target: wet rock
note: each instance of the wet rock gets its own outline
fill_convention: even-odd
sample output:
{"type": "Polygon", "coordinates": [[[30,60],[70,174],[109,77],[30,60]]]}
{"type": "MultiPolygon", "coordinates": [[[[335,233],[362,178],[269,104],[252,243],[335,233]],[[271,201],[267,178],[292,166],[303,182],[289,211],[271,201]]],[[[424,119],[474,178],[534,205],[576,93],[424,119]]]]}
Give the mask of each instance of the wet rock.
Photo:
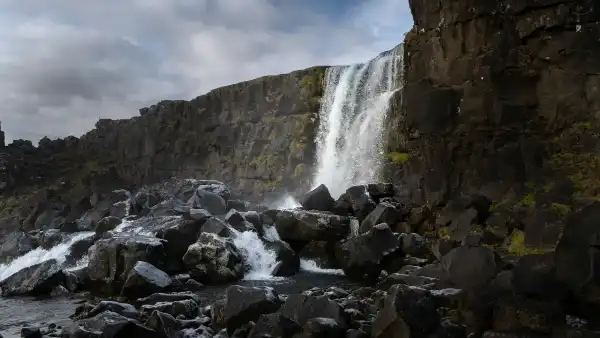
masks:
{"type": "Polygon", "coordinates": [[[21,329],[21,337],[24,338],[42,338],[42,334],[40,328],[34,327],[25,327],[21,329]]]}
{"type": "Polygon", "coordinates": [[[299,256],[304,259],[308,259],[314,261],[320,267],[330,269],[339,269],[343,266],[341,264],[343,260],[341,256],[341,248],[339,243],[327,241],[312,241],[302,248],[299,252],[299,256]]]}
{"type": "Polygon", "coordinates": [[[195,193],[193,197],[189,201],[190,205],[195,208],[201,208],[206,210],[214,215],[222,215],[226,214],[227,210],[226,200],[222,198],[219,194],[208,190],[201,189],[199,188],[195,193]]]}
{"type": "Polygon", "coordinates": [[[346,190],[346,197],[352,209],[354,216],[358,218],[360,222],[364,221],[367,216],[375,209],[376,205],[375,201],[373,200],[368,191],[366,186],[361,185],[351,187],[346,190]]]}
{"type": "Polygon", "coordinates": [[[71,244],[69,251],[65,258],[65,264],[72,266],[78,263],[82,258],[88,254],[89,249],[94,243],[94,237],[91,235],[81,234],[83,235],[72,235],[67,239],[71,244]],[[73,236],[77,236],[79,238],[73,238],[73,236]]]}
{"type": "Polygon", "coordinates": [[[397,273],[393,273],[386,277],[385,279],[378,283],[377,288],[385,291],[389,289],[392,285],[401,284],[418,287],[425,288],[429,286],[434,286],[438,280],[434,278],[422,276],[415,276],[404,274],[397,273]]]}
{"type": "Polygon", "coordinates": [[[88,266],[88,275],[91,283],[98,287],[97,291],[112,292],[120,292],[123,284],[126,280],[130,272],[138,261],[143,261],[160,268],[164,265],[165,257],[165,253],[163,242],[157,238],[153,237],[130,233],[114,233],[96,242],[89,252],[90,256],[88,266]]]}
{"type": "Polygon", "coordinates": [[[289,244],[283,241],[264,241],[265,247],[269,250],[273,250],[277,256],[278,266],[274,269],[273,274],[275,276],[283,276],[281,277],[291,276],[297,273],[300,269],[300,259],[299,257],[289,244]]]}
{"type": "Polygon", "coordinates": [[[490,249],[482,247],[457,247],[443,257],[441,263],[450,280],[459,287],[469,289],[476,288],[488,284],[502,268],[502,262],[496,253],[490,249]]]}
{"type": "Polygon", "coordinates": [[[22,295],[47,295],[51,293],[53,289],[64,283],[64,275],[57,260],[52,259],[47,261],[25,268],[4,279],[0,283],[1,292],[3,297],[22,295]]]}
{"type": "Polygon", "coordinates": [[[283,305],[279,310],[278,313],[292,320],[300,326],[304,326],[310,319],[323,317],[333,319],[342,326],[346,328],[348,323],[345,312],[341,306],[326,296],[322,296],[300,295],[294,294],[289,296],[283,305]]]}
{"type": "Polygon", "coordinates": [[[213,217],[211,213],[204,209],[195,209],[193,208],[189,210],[189,217],[194,220],[205,222],[210,218],[213,217]]]}
{"type": "Polygon", "coordinates": [[[108,200],[101,201],[90,210],[86,211],[84,215],[80,218],[76,220],[77,226],[79,231],[93,231],[101,219],[110,215],[110,210],[112,206],[112,202],[108,200]]]}
{"type": "Polygon", "coordinates": [[[200,180],[196,182],[198,185],[196,189],[196,193],[199,191],[205,191],[210,192],[216,194],[226,201],[230,199],[231,195],[231,191],[229,187],[221,181],[213,180],[200,180]]]}
{"type": "Polygon", "coordinates": [[[345,328],[343,327],[333,319],[327,318],[318,317],[308,320],[302,328],[302,332],[301,337],[309,338],[341,338],[345,336],[345,328]]]}
{"type": "Polygon", "coordinates": [[[20,231],[16,231],[9,234],[4,238],[1,246],[0,247],[0,261],[7,260],[13,258],[18,257],[36,248],[38,245],[37,241],[30,235],[24,232],[20,231]]]}
{"type": "Polygon", "coordinates": [[[178,293],[158,293],[151,295],[147,297],[138,299],[135,303],[137,307],[141,307],[144,305],[153,305],[159,303],[170,303],[178,301],[186,300],[190,300],[200,304],[201,300],[198,296],[191,292],[180,292],[178,293]]]}
{"type": "Polygon", "coordinates": [[[148,316],[155,311],[159,311],[163,313],[166,313],[174,317],[181,316],[189,319],[194,318],[198,315],[198,305],[195,300],[189,299],[182,299],[184,300],[170,301],[159,302],[152,304],[142,305],[140,310],[144,315],[148,316]]]}
{"type": "Polygon", "coordinates": [[[138,337],[159,338],[155,331],[134,320],[110,311],[105,311],[93,317],[80,320],[64,328],[62,332],[62,338],[97,337],[115,338],[120,337],[138,337]]]}
{"type": "Polygon", "coordinates": [[[245,211],[249,211],[248,210],[250,206],[248,202],[240,200],[232,199],[228,200],[227,201],[227,211],[233,209],[237,210],[241,212],[245,211]]]}
{"type": "Polygon", "coordinates": [[[365,233],[378,224],[385,223],[389,225],[394,228],[397,223],[401,222],[403,217],[402,213],[389,203],[379,203],[372,212],[369,213],[364,220],[360,223],[359,233],[365,233]]]}
{"type": "Polygon", "coordinates": [[[234,209],[228,211],[225,217],[225,221],[235,229],[240,232],[249,231],[256,231],[255,226],[245,218],[243,214],[234,209]]]}
{"type": "Polygon", "coordinates": [[[121,296],[130,299],[134,299],[146,296],[166,290],[172,285],[172,279],[165,272],[146,262],[138,261],[129,273],[121,291],[121,296]]]}
{"type": "Polygon", "coordinates": [[[222,311],[223,317],[223,322],[226,328],[231,332],[249,321],[255,321],[263,314],[274,313],[280,308],[281,304],[276,292],[272,288],[266,287],[246,287],[235,285],[227,288],[222,311]]]}
{"type": "Polygon", "coordinates": [[[298,210],[283,210],[278,212],[276,217],[275,226],[280,237],[286,241],[308,241],[331,240],[342,239],[348,235],[350,228],[350,218],[321,212],[298,210]]]}
{"type": "Polygon", "coordinates": [[[165,240],[164,246],[166,255],[165,270],[170,273],[177,273],[184,270],[182,259],[186,252],[188,247],[197,241],[203,225],[202,221],[187,220],[180,218],[161,218],[155,220],[155,237],[165,240]]]}
{"type": "Polygon", "coordinates": [[[401,246],[397,236],[391,230],[387,224],[383,223],[376,226],[367,232],[351,239],[342,244],[342,249],[344,266],[343,268],[346,275],[350,277],[361,278],[366,275],[372,278],[378,276],[382,268],[382,260],[387,256],[394,252],[401,246]]]}
{"type": "Polygon", "coordinates": [[[335,202],[330,193],[327,187],[323,183],[317,187],[309,192],[305,194],[301,197],[299,202],[305,210],[331,211],[335,202]]]}
{"type": "Polygon", "coordinates": [[[426,239],[418,234],[414,233],[404,233],[400,235],[400,239],[399,237],[402,252],[405,254],[410,255],[414,257],[424,257],[433,256],[429,248],[430,246],[426,239]]]}
{"type": "Polygon", "coordinates": [[[251,332],[249,333],[248,338],[258,338],[268,336],[285,338],[291,337],[302,329],[297,323],[279,313],[262,314],[256,322],[256,323],[251,332]]]}
{"type": "Polygon", "coordinates": [[[95,230],[96,234],[96,238],[101,238],[105,233],[114,229],[122,222],[120,218],[113,216],[109,216],[100,220],[97,225],[95,230]]]}
{"type": "Polygon", "coordinates": [[[373,199],[379,200],[383,198],[393,197],[396,193],[396,189],[392,183],[371,183],[367,185],[367,191],[373,199]]]}
{"type": "Polygon", "coordinates": [[[216,217],[211,217],[204,223],[201,229],[201,232],[206,233],[212,233],[217,235],[221,237],[232,237],[234,233],[233,229],[226,223],[220,219],[216,217]]]}
{"type": "Polygon", "coordinates": [[[191,207],[190,205],[178,199],[174,198],[170,198],[153,206],[148,212],[148,216],[154,217],[158,217],[179,216],[189,214],[191,207]]]}
{"type": "Polygon", "coordinates": [[[243,262],[242,257],[238,250],[230,239],[219,237],[218,235],[210,233],[202,233],[199,238],[197,243],[191,244],[183,258],[183,262],[191,277],[205,284],[216,283],[223,283],[236,280],[243,276],[243,262]]]}
{"type": "Polygon", "coordinates": [[[158,335],[164,337],[174,337],[179,327],[179,323],[172,315],[155,310],[148,317],[145,323],[147,327],[157,332],[158,335]]]}
{"type": "Polygon", "coordinates": [[[412,288],[405,285],[393,285],[388,291],[384,301],[383,307],[379,312],[373,324],[372,333],[372,337],[424,337],[436,331],[439,322],[439,318],[434,301],[429,292],[425,290],[417,288],[412,288]]]}
{"type": "Polygon", "coordinates": [[[334,214],[342,216],[347,216],[352,215],[353,211],[347,195],[347,193],[343,193],[335,202],[331,210],[334,214]]]}
{"type": "Polygon", "coordinates": [[[67,234],[61,232],[57,229],[47,229],[49,230],[42,231],[39,235],[39,241],[40,247],[47,250],[55,246],[60,243],[65,239],[67,234]]]}
{"type": "Polygon", "coordinates": [[[140,319],[140,314],[135,307],[129,304],[112,301],[105,300],[100,302],[94,307],[85,313],[79,316],[80,319],[94,317],[103,312],[110,311],[118,314],[125,317],[133,319],[140,319]]]}

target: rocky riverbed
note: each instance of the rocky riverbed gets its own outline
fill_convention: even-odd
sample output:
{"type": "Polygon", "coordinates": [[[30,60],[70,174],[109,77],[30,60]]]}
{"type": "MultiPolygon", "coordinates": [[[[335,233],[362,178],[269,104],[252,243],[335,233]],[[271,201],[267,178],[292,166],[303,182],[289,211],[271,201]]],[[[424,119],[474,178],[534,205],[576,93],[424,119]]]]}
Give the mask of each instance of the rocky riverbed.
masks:
{"type": "Polygon", "coordinates": [[[2,297],[0,309],[3,333],[28,337],[271,337],[480,337],[595,337],[600,323],[594,304],[594,265],[583,264],[594,250],[594,221],[600,214],[600,203],[591,203],[573,213],[555,250],[535,250],[525,245],[518,214],[494,205],[482,195],[465,196],[434,208],[416,204],[404,197],[400,188],[383,182],[350,187],[336,199],[324,184],[301,196],[299,208],[275,209],[232,199],[229,187],[219,181],[175,180],[131,191],[118,190],[97,201],[76,221],[68,222],[58,216],[48,218],[39,230],[12,233],[0,248],[5,264],[0,266],[2,297]],[[325,272],[331,275],[307,273],[310,269],[325,272]],[[35,301],[25,297],[43,297],[35,301]]]}

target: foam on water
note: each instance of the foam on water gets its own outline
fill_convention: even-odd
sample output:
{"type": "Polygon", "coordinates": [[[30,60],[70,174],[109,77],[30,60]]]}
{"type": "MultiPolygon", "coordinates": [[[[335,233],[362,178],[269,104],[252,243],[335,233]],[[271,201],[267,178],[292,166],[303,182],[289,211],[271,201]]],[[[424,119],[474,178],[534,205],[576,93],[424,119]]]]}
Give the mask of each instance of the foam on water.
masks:
{"type": "Polygon", "coordinates": [[[90,237],[94,235],[94,232],[81,232],[74,235],[67,240],[55,246],[48,250],[41,248],[41,247],[31,251],[13,260],[9,263],[0,265],[0,281],[25,268],[53,259],[57,260],[59,264],[64,263],[72,245],[79,241],[90,237]]]}
{"type": "Polygon", "coordinates": [[[326,269],[319,267],[317,263],[313,260],[303,259],[301,259],[300,264],[300,270],[316,274],[338,275],[342,276],[345,275],[342,269],[326,269]]]}
{"type": "MultiPolygon", "coordinates": [[[[272,250],[267,249],[263,241],[261,240],[256,232],[250,231],[241,232],[235,231],[234,236],[234,244],[241,252],[245,259],[245,264],[249,267],[244,277],[244,280],[281,280],[284,278],[272,276],[272,273],[278,262],[276,253],[272,250]]],[[[276,237],[279,237],[275,230],[276,237]]],[[[274,236],[272,232],[270,236],[274,236]]]]}
{"type": "Polygon", "coordinates": [[[324,94],[320,114],[320,123],[317,138],[317,172],[313,181],[314,187],[324,183],[334,197],[341,195],[347,187],[379,180],[383,152],[383,142],[384,120],[389,107],[390,99],[400,85],[398,77],[402,59],[402,51],[395,49],[387,53],[382,54],[367,63],[340,67],[329,67],[326,72],[324,94]]]}

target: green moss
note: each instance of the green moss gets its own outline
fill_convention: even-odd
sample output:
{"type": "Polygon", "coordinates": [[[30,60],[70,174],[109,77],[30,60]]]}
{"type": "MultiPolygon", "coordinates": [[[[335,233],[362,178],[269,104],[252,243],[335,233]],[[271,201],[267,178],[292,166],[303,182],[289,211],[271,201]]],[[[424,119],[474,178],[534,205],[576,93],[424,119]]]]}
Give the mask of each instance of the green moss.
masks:
{"type": "Polygon", "coordinates": [[[600,194],[600,158],[597,154],[585,153],[580,154],[570,153],[557,153],[552,157],[550,162],[553,168],[569,178],[573,182],[574,193],[573,197],[581,199],[597,199],[600,194]]]}
{"type": "Polygon", "coordinates": [[[565,216],[571,212],[571,207],[567,205],[558,203],[552,203],[551,208],[557,213],[562,216],[565,216]]]}
{"type": "Polygon", "coordinates": [[[392,162],[398,164],[405,164],[409,159],[409,154],[407,153],[393,152],[386,154],[386,158],[390,160],[392,162]]]}
{"type": "Polygon", "coordinates": [[[304,164],[299,164],[295,167],[294,172],[294,177],[301,177],[306,170],[306,165],[304,164]]]}
{"type": "Polygon", "coordinates": [[[530,208],[535,206],[536,202],[535,198],[533,194],[534,193],[526,193],[517,204],[518,205],[522,207],[530,208]]]}
{"type": "Polygon", "coordinates": [[[450,238],[450,231],[448,227],[442,227],[438,229],[437,233],[437,237],[441,239],[444,239],[449,240],[450,238]]]}
{"type": "Polygon", "coordinates": [[[551,252],[554,250],[550,249],[540,248],[536,248],[528,247],[525,243],[525,232],[518,230],[514,230],[509,239],[508,238],[507,248],[506,248],[509,254],[517,256],[521,256],[533,254],[541,254],[551,252]]]}
{"type": "Polygon", "coordinates": [[[490,205],[489,210],[490,212],[494,212],[494,211],[498,210],[499,206],[499,202],[495,201],[497,202],[494,202],[490,205]]]}

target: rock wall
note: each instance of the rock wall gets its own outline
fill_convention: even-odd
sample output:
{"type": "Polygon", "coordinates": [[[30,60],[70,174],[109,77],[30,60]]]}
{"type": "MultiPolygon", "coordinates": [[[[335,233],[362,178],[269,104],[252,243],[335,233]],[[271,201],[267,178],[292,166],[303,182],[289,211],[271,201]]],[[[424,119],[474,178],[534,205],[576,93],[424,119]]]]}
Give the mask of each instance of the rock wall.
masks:
{"type": "MultiPolygon", "coordinates": [[[[140,109],[140,116],[122,120],[100,120],[94,129],[78,139],[73,137],[62,140],[43,139],[37,148],[27,141],[18,140],[0,150],[6,163],[10,164],[2,177],[5,195],[26,195],[43,188],[59,189],[63,186],[89,185],[89,177],[104,174],[103,184],[133,186],[160,181],[171,177],[217,179],[228,183],[246,199],[263,202],[265,198],[274,198],[285,190],[306,189],[315,153],[314,139],[318,120],[319,104],[325,67],[315,67],[281,75],[264,77],[220,88],[189,101],[162,101],[151,107],[140,109]]],[[[8,204],[6,197],[2,202],[8,204]]]]}
{"type": "Polygon", "coordinates": [[[519,203],[533,206],[540,203],[570,205],[574,202],[597,198],[600,187],[599,131],[600,125],[600,2],[592,0],[524,0],[490,1],[443,0],[437,1],[409,0],[415,25],[405,38],[404,91],[395,98],[389,117],[388,150],[391,155],[390,175],[417,199],[434,204],[462,194],[482,193],[499,203],[519,203]]]}

